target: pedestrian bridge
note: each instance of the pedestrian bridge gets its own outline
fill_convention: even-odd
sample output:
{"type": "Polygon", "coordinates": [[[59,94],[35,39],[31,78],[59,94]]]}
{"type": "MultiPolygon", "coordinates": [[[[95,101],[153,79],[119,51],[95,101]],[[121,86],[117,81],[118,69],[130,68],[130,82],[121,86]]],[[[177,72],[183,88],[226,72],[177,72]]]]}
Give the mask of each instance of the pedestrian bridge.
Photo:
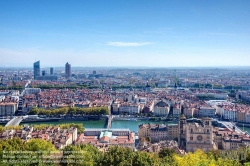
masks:
{"type": "Polygon", "coordinates": [[[107,130],[108,129],[112,128],[111,127],[112,119],[113,119],[112,115],[109,115],[108,120],[107,130]]]}
{"type": "Polygon", "coordinates": [[[5,127],[10,126],[18,126],[23,119],[22,115],[21,117],[15,117],[10,120],[5,126],[5,127]]]}

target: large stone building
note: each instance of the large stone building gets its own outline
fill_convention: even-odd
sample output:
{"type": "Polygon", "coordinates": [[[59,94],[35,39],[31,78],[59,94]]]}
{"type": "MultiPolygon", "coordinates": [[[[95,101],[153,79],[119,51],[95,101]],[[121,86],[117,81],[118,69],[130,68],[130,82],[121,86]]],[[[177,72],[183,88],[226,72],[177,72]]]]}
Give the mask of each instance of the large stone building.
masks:
{"type": "Polygon", "coordinates": [[[139,104],[129,103],[122,103],[121,105],[120,103],[119,109],[119,113],[126,113],[131,115],[133,114],[140,113],[140,109],[139,105],[140,106],[139,104]]]}
{"type": "Polygon", "coordinates": [[[195,123],[187,123],[186,128],[186,150],[187,152],[191,151],[193,152],[197,150],[197,149],[201,149],[205,151],[208,151],[213,149],[217,149],[215,144],[213,140],[213,128],[212,124],[211,119],[207,118],[204,118],[202,123],[201,124],[195,123]]]}
{"type": "Polygon", "coordinates": [[[200,107],[199,110],[199,117],[209,117],[213,118],[215,116],[216,110],[215,108],[209,107],[200,107]]]}
{"type": "Polygon", "coordinates": [[[168,139],[171,140],[176,140],[177,142],[178,138],[178,125],[176,124],[169,124],[167,125],[168,129],[168,139]]]}
{"type": "Polygon", "coordinates": [[[248,134],[244,133],[239,133],[234,130],[235,129],[223,128],[215,128],[214,131],[214,140],[216,144],[217,144],[219,149],[226,150],[238,149],[240,147],[245,146],[249,146],[250,144],[250,137],[248,134]]]}
{"type": "Polygon", "coordinates": [[[179,120],[179,134],[178,141],[179,147],[180,147],[186,150],[187,152],[191,151],[193,152],[197,150],[195,149],[201,149],[205,151],[211,150],[213,149],[217,149],[217,147],[213,139],[213,128],[212,123],[210,118],[203,118],[200,122],[199,120],[187,122],[186,118],[183,115],[179,120]]]}
{"type": "Polygon", "coordinates": [[[152,125],[150,129],[150,133],[149,137],[150,137],[152,142],[156,142],[164,140],[167,140],[168,138],[168,129],[166,125],[162,124],[161,125],[157,124],[153,126],[152,125]]]}
{"type": "Polygon", "coordinates": [[[152,142],[157,142],[166,140],[170,140],[177,139],[178,137],[178,125],[172,124],[167,125],[163,124],[141,124],[140,126],[139,124],[139,129],[138,134],[139,132],[139,138],[145,138],[150,137],[152,142]]]}
{"type": "Polygon", "coordinates": [[[77,141],[77,144],[92,144],[93,146],[101,148],[106,147],[117,145],[119,146],[128,147],[133,149],[135,146],[135,134],[128,129],[112,129],[106,130],[108,129],[94,128],[86,128],[82,134],[79,137],[77,141]]]}
{"type": "Polygon", "coordinates": [[[170,109],[170,105],[167,103],[161,100],[162,101],[157,102],[154,107],[154,111],[153,113],[157,116],[168,116],[170,109]]]}

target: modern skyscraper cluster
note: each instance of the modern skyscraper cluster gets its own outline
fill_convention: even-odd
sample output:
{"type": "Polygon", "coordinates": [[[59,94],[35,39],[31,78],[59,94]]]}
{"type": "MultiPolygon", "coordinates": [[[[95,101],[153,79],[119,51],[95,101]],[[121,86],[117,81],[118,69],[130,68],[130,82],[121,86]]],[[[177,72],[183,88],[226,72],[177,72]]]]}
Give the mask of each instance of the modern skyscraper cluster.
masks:
{"type": "MultiPolygon", "coordinates": [[[[55,77],[51,77],[54,76],[54,69],[52,66],[50,69],[50,76],[47,76],[46,72],[44,69],[42,72],[42,76],[41,76],[40,65],[40,61],[38,61],[33,64],[34,74],[34,79],[39,79],[39,80],[42,78],[39,77],[44,77],[42,79],[52,78],[53,78],[55,77]]],[[[65,76],[66,78],[70,78],[72,74],[71,71],[71,64],[69,64],[68,61],[65,65],[65,76]]]]}
{"type": "Polygon", "coordinates": [[[54,76],[54,69],[52,66],[50,69],[49,76],[46,71],[47,70],[42,70],[42,71],[41,73],[40,65],[40,61],[38,61],[33,64],[34,75],[34,79],[37,80],[56,80],[57,78],[57,76],[54,76]]]}
{"type": "Polygon", "coordinates": [[[65,76],[66,78],[70,78],[71,76],[71,64],[70,64],[67,62],[65,66],[65,76]]]}

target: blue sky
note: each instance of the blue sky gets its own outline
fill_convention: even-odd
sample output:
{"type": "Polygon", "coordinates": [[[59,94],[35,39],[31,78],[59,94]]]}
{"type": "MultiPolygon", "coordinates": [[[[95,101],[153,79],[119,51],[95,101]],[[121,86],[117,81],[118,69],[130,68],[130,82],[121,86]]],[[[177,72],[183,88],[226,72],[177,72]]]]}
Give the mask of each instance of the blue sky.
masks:
{"type": "Polygon", "coordinates": [[[36,60],[41,60],[41,66],[47,67],[52,66],[64,66],[67,61],[73,66],[89,67],[94,66],[136,66],[159,67],[179,67],[183,66],[187,67],[208,66],[249,66],[250,62],[250,0],[193,0],[172,0],[111,0],[83,0],[79,1],[53,0],[25,0],[21,1],[15,0],[0,0],[0,66],[5,67],[10,66],[31,67],[36,60]]]}

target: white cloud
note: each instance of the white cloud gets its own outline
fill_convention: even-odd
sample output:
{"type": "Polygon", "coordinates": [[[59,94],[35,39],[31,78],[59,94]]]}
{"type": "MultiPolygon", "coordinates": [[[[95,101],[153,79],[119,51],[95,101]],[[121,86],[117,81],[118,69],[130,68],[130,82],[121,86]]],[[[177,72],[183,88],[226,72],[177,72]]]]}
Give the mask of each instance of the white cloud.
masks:
{"type": "Polygon", "coordinates": [[[110,46],[123,47],[132,47],[141,46],[153,44],[150,42],[109,42],[106,44],[110,46]]]}

